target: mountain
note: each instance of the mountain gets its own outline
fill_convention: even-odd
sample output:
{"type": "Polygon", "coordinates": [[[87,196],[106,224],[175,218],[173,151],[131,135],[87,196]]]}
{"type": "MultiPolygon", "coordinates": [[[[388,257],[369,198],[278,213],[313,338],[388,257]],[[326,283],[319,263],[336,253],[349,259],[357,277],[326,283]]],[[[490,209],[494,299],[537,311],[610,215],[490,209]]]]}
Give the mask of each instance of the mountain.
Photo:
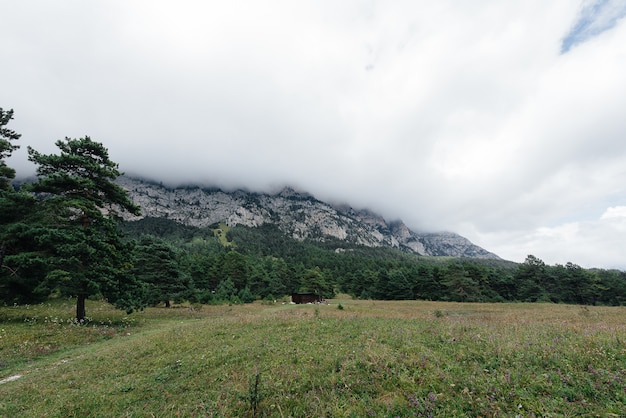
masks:
{"type": "Polygon", "coordinates": [[[230,226],[240,225],[255,227],[265,224],[274,224],[285,233],[299,240],[309,239],[322,240],[329,236],[349,243],[373,247],[391,247],[421,255],[464,257],[488,259],[500,259],[497,255],[489,252],[457,234],[449,232],[433,233],[419,233],[411,230],[401,221],[387,222],[383,217],[368,210],[357,210],[346,205],[333,205],[319,200],[309,194],[286,188],[275,194],[257,193],[240,190],[229,192],[214,188],[204,188],[197,186],[189,186],[170,188],[153,182],[123,176],[116,181],[128,191],[132,200],[142,208],[142,217],[166,218],[189,226],[204,227],[224,222],[230,226]]]}

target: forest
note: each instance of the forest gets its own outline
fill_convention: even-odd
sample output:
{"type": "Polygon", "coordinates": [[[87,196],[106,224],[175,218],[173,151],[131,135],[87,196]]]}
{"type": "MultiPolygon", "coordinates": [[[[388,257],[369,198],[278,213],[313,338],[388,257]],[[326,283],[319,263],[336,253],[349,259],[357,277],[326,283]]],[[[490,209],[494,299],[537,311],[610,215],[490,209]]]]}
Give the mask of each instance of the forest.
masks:
{"type": "Polygon", "coordinates": [[[15,183],[16,171],[7,165],[7,159],[19,146],[15,144],[21,135],[6,127],[13,117],[13,111],[0,110],[0,303],[9,305],[39,302],[51,297],[76,297],[76,321],[86,320],[85,299],[98,298],[128,312],[148,306],[186,302],[207,304],[226,303],[249,303],[259,299],[272,302],[296,292],[314,292],[328,299],[340,292],[362,299],[399,300],[411,299],[470,302],[545,302],[590,305],[622,305],[626,303],[626,272],[615,270],[585,269],[573,263],[550,266],[531,254],[521,264],[500,260],[418,256],[395,249],[362,247],[333,239],[297,241],[270,225],[253,228],[218,224],[203,229],[185,226],[166,219],[148,218],[132,222],[122,222],[122,213],[139,215],[141,210],[114,180],[122,174],[116,163],[110,160],[105,145],[87,138],[57,140],[58,154],[42,154],[28,146],[29,160],[36,165],[37,179],[30,183],[15,183]]]}
{"type": "Polygon", "coordinates": [[[155,245],[170,246],[171,258],[185,277],[179,278],[201,303],[227,300],[235,302],[243,301],[242,295],[271,300],[295,292],[317,292],[326,298],[332,298],[337,292],[346,293],[360,299],[405,300],[412,299],[469,302],[545,302],[590,305],[620,305],[626,302],[626,273],[616,270],[584,269],[572,263],[550,266],[531,254],[521,264],[500,260],[465,259],[446,257],[427,257],[404,253],[396,249],[353,246],[335,239],[299,241],[288,237],[272,224],[254,228],[239,226],[231,228],[221,225],[203,229],[182,226],[172,221],[159,218],[147,218],[140,221],[126,224],[123,228],[128,237],[155,245]]]}

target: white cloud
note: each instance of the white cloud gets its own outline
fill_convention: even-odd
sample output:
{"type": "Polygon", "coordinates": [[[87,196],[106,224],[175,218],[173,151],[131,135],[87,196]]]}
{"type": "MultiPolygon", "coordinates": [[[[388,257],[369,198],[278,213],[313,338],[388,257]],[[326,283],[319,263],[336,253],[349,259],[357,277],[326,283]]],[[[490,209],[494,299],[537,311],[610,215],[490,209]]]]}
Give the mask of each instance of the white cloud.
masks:
{"type": "Polygon", "coordinates": [[[505,258],[521,262],[530,254],[537,256],[549,264],[564,264],[571,262],[588,268],[601,266],[608,268],[626,269],[626,248],[624,244],[624,237],[626,233],[626,206],[608,207],[599,218],[586,221],[577,221],[564,223],[550,227],[538,227],[528,231],[511,231],[488,234],[479,238],[491,243],[501,249],[500,255],[505,258]]]}
{"type": "Polygon", "coordinates": [[[626,206],[618,206],[614,207],[609,207],[601,216],[600,220],[607,220],[611,221],[615,220],[622,223],[626,222],[626,206]]]}
{"type": "MultiPolygon", "coordinates": [[[[55,139],[88,135],[104,143],[123,170],[173,182],[209,182],[225,187],[245,187],[260,190],[291,183],[320,197],[380,211],[387,219],[401,218],[413,228],[455,230],[505,258],[529,252],[542,258],[541,249],[580,264],[571,247],[553,245],[563,236],[574,243],[590,234],[584,226],[610,206],[626,206],[626,150],[624,146],[626,95],[626,25],[618,18],[610,29],[561,55],[560,46],[588,3],[531,1],[425,2],[328,1],[210,2],[191,1],[92,1],[66,0],[54,3],[34,0],[4,4],[0,36],[4,41],[0,76],[4,81],[1,107],[16,109],[12,127],[23,134],[21,143],[51,153],[55,139]],[[542,233],[571,224],[579,228],[542,233]]],[[[624,254],[590,248],[585,261],[616,265],[624,254]]],[[[30,170],[22,149],[11,162],[22,174],[30,170]]],[[[613,243],[611,228],[598,229],[613,243]]]]}

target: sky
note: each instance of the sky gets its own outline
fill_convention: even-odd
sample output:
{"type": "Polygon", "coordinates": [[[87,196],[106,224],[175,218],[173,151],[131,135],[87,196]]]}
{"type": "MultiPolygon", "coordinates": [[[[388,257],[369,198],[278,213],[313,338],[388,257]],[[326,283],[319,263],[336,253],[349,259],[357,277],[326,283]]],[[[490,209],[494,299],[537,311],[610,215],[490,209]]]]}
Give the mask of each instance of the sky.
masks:
{"type": "Polygon", "coordinates": [[[20,148],[8,162],[22,177],[35,173],[27,158],[26,145],[44,153],[56,153],[55,140],[88,136],[105,145],[123,172],[175,185],[188,183],[271,192],[288,185],[306,191],[319,199],[377,211],[388,220],[400,219],[417,231],[453,231],[505,259],[522,263],[530,253],[551,265],[572,262],[583,267],[626,268],[626,0],[490,0],[386,1],[364,0],[327,1],[59,0],[0,0],[0,107],[16,112],[9,127],[21,133],[20,148]]]}

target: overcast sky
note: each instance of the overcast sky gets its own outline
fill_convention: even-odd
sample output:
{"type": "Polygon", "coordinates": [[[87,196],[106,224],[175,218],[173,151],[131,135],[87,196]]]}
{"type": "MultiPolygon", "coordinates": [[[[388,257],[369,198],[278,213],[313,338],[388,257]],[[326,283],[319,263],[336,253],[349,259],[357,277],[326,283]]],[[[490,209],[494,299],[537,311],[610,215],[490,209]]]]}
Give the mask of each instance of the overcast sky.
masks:
{"type": "Polygon", "coordinates": [[[122,171],[170,183],[197,183],[264,191],[290,184],[323,199],[375,210],[389,220],[401,219],[415,230],[452,230],[506,259],[521,262],[531,253],[550,264],[573,262],[583,267],[626,268],[626,2],[622,0],[564,0],[310,1],[0,0],[0,107],[16,111],[10,127],[22,134],[21,148],[8,162],[23,176],[34,172],[26,157],[27,144],[42,152],[56,152],[55,140],[88,135],[105,145],[122,171]]]}

